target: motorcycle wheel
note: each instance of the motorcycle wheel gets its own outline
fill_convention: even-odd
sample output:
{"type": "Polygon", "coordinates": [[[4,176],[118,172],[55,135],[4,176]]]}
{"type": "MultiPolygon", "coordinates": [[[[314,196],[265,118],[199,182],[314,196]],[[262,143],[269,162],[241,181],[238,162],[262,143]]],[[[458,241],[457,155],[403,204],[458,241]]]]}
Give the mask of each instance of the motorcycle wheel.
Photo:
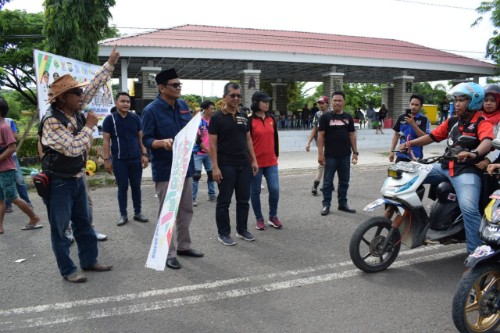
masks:
{"type": "Polygon", "coordinates": [[[400,248],[400,241],[401,237],[398,229],[394,229],[392,236],[385,251],[382,251],[380,248],[387,238],[391,227],[392,221],[384,217],[373,217],[361,223],[356,229],[351,238],[349,250],[351,259],[356,267],[365,272],[370,273],[378,272],[387,269],[395,260],[398,255],[400,248]]]}
{"type": "Polygon", "coordinates": [[[458,285],[453,299],[452,310],[453,321],[459,332],[480,332],[484,333],[489,332],[493,332],[500,323],[499,298],[500,296],[500,265],[495,263],[474,268],[468,273],[462,277],[458,285]]]}

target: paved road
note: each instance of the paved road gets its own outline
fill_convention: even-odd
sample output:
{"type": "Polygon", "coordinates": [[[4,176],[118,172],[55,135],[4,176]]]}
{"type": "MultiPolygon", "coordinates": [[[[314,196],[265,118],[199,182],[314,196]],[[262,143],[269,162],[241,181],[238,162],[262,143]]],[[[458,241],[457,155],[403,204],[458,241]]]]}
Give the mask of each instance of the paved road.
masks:
{"type": "MultiPolygon", "coordinates": [[[[62,280],[57,271],[49,240],[50,232],[41,201],[32,194],[36,207],[44,218],[45,228],[33,231],[21,231],[25,218],[18,210],[6,216],[5,234],[0,237],[0,331],[37,332],[85,332],[94,331],[117,332],[415,332],[454,332],[450,311],[452,295],[463,270],[466,249],[462,245],[421,247],[414,250],[405,249],[393,266],[383,273],[364,274],[353,266],[348,255],[348,243],[354,228],[363,220],[375,214],[360,211],[363,206],[377,197],[386,172],[383,166],[359,166],[354,167],[349,204],[359,212],[353,215],[337,211],[326,217],[320,217],[321,198],[311,196],[309,192],[313,169],[288,169],[281,172],[280,216],[286,226],[281,230],[253,231],[258,239],[252,243],[241,241],[234,247],[226,247],[217,242],[214,218],[214,204],[203,199],[207,197],[206,188],[202,185],[192,227],[193,246],[207,254],[203,259],[181,258],[182,270],[157,272],[144,267],[156,223],[141,224],[132,222],[122,227],[115,226],[118,215],[114,188],[101,188],[91,191],[95,206],[95,220],[100,230],[109,235],[110,240],[100,243],[100,260],[115,265],[111,272],[87,274],[89,278],[86,284],[76,285],[62,280]],[[27,259],[17,264],[16,259],[27,259]]],[[[144,212],[151,218],[155,217],[158,205],[150,182],[144,182],[144,212]]],[[[72,256],[76,257],[76,247],[72,246],[72,256]]],[[[250,227],[254,219],[250,216],[250,227]]]]}

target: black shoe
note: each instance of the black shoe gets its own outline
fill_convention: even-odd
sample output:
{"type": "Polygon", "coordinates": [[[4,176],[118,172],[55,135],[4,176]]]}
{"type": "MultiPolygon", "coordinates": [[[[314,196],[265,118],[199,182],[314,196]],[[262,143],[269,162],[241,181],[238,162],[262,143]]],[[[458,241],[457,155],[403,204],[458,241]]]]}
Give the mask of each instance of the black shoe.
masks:
{"type": "Polygon", "coordinates": [[[356,213],[356,210],[352,209],[351,209],[346,205],[342,206],[340,206],[339,205],[338,210],[350,213],[356,213]]]}
{"type": "Polygon", "coordinates": [[[181,256],[198,257],[202,257],[205,255],[201,252],[193,249],[187,249],[189,250],[177,251],[177,254],[181,256]]]}
{"type": "Polygon", "coordinates": [[[317,195],[317,189],[319,185],[320,182],[318,181],[314,181],[313,186],[311,192],[313,195],[317,195]]]}
{"type": "Polygon", "coordinates": [[[321,215],[324,216],[328,215],[330,211],[330,207],[328,206],[323,206],[323,207],[321,211],[321,215]]]}
{"type": "Polygon", "coordinates": [[[125,216],[121,216],[117,224],[117,226],[122,226],[126,224],[127,222],[128,224],[128,217],[125,216]]]}
{"type": "Polygon", "coordinates": [[[180,263],[179,262],[176,258],[177,257],[173,257],[171,258],[167,258],[166,262],[166,266],[172,269],[180,269],[181,267],[180,263]]]}
{"type": "Polygon", "coordinates": [[[134,215],[133,219],[136,221],[143,223],[149,222],[149,221],[144,215],[140,213],[141,214],[134,215]]]}

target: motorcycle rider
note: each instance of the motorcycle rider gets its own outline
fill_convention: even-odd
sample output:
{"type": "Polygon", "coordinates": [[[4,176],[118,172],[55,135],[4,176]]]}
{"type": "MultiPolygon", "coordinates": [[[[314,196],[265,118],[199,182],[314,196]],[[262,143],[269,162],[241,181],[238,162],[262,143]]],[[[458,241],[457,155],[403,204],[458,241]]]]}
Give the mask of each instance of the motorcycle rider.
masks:
{"type": "Polygon", "coordinates": [[[491,141],[493,137],[493,127],[491,123],[485,120],[483,113],[479,110],[483,107],[484,89],[476,83],[468,82],[459,84],[452,88],[450,93],[455,99],[454,103],[457,116],[447,119],[429,134],[410,141],[399,146],[400,150],[413,146],[422,146],[435,142],[439,142],[446,139],[448,144],[446,150],[447,154],[453,155],[455,148],[453,148],[461,134],[477,138],[480,143],[473,149],[469,151],[461,151],[456,154],[456,159],[446,160],[440,163],[435,163],[432,168],[424,183],[436,185],[445,180],[449,180],[456,192],[458,203],[463,215],[467,247],[467,252],[472,253],[481,243],[478,234],[481,218],[479,203],[481,188],[481,171],[474,165],[479,161],[492,149],[491,141]]]}

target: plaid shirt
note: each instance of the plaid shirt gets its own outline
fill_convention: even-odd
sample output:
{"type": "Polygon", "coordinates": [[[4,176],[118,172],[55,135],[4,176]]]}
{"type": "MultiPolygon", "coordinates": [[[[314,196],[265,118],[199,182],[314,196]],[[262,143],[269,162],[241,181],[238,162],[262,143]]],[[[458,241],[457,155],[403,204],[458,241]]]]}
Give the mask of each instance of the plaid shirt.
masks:
{"type": "MultiPolygon", "coordinates": [[[[42,145],[47,146],[66,156],[75,157],[82,155],[82,153],[91,147],[93,130],[85,126],[77,135],[73,135],[73,130],[77,128],[76,118],[75,115],[69,116],[66,115],[70,122],[67,127],[65,126],[54,117],[48,118],[43,125],[41,141],[42,145]]],[[[97,91],[103,87],[109,80],[115,67],[106,62],[96,73],[95,77],[91,81],[84,91],[84,98],[83,103],[88,104],[92,99],[97,91]]]]}

